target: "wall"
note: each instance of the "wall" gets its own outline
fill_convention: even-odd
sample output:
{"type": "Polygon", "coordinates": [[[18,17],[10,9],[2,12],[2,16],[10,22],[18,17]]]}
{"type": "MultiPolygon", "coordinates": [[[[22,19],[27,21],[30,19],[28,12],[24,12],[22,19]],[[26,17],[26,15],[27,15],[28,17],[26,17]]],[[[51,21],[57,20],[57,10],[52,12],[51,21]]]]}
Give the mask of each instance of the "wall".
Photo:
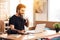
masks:
{"type": "Polygon", "coordinates": [[[10,4],[9,0],[0,0],[0,20],[8,20],[10,12],[10,5],[9,2],[10,4]]]}
{"type": "Polygon", "coordinates": [[[10,16],[14,15],[15,13],[16,15],[16,7],[20,2],[20,0],[10,0],[10,16]]]}
{"type": "Polygon", "coordinates": [[[48,21],[55,21],[60,22],[60,6],[59,3],[60,5],[60,0],[48,0],[48,21]]]}

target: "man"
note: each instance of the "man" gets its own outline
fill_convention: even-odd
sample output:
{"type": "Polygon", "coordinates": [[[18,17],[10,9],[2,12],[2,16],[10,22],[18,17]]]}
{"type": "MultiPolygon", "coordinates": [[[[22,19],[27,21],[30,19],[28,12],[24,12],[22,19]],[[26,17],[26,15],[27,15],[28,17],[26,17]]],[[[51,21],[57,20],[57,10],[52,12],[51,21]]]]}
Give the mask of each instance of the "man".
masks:
{"type": "Polygon", "coordinates": [[[20,4],[19,4],[16,9],[16,14],[11,17],[9,21],[10,29],[6,32],[9,34],[17,34],[22,33],[22,35],[25,31],[24,25],[28,27],[28,20],[23,18],[24,12],[26,7],[24,6],[26,5],[20,4]]]}

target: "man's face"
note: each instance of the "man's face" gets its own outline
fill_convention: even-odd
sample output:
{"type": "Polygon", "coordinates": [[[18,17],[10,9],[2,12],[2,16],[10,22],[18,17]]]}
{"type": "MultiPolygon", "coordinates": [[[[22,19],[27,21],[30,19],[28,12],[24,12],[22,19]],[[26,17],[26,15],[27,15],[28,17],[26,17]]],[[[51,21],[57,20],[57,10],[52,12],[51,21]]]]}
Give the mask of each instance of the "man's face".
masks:
{"type": "Polygon", "coordinates": [[[25,10],[25,8],[21,8],[19,11],[19,14],[22,15],[24,14],[25,10]]]}

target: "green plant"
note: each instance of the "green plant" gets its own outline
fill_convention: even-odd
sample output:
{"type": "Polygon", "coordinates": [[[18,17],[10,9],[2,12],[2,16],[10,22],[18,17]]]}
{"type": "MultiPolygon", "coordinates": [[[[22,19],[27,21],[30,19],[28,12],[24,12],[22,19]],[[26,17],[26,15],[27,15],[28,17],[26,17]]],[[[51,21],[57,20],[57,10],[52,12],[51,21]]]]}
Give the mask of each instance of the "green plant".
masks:
{"type": "Polygon", "coordinates": [[[60,23],[56,23],[54,24],[53,25],[54,28],[59,28],[60,30],[60,23]]]}

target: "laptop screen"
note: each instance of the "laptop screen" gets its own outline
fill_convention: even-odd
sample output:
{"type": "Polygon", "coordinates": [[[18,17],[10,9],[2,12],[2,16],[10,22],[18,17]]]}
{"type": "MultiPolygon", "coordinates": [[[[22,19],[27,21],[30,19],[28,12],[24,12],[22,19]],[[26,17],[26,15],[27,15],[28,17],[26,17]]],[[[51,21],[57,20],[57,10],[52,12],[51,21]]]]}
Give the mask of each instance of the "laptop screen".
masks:
{"type": "Polygon", "coordinates": [[[37,32],[43,32],[45,28],[46,24],[37,24],[35,30],[37,32]]]}

